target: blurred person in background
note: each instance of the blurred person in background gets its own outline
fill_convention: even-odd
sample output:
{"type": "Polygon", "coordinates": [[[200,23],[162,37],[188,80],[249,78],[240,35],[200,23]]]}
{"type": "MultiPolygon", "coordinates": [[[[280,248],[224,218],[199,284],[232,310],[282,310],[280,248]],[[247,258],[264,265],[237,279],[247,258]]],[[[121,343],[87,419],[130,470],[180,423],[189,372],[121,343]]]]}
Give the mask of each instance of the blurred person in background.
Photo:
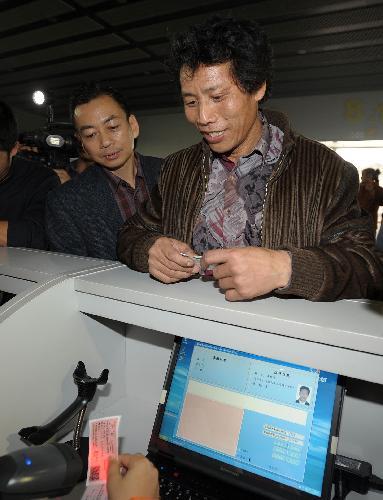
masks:
{"type": "Polygon", "coordinates": [[[41,162],[53,169],[60,179],[61,184],[65,183],[84,171],[89,166],[94,163],[87,153],[83,149],[80,144],[78,148],[78,157],[72,160],[68,159],[68,165],[65,169],[61,166],[58,167],[52,166],[46,163],[46,158],[37,146],[33,146],[24,144],[19,140],[18,156],[28,160],[41,162]]]}
{"type": "Polygon", "coordinates": [[[383,251],[383,213],[382,216],[380,225],[376,238],[376,246],[382,253],[383,251]]]}
{"type": "Polygon", "coordinates": [[[70,165],[68,169],[60,168],[54,169],[57,175],[59,176],[61,184],[63,184],[68,181],[69,181],[85,171],[88,167],[94,163],[94,162],[84,150],[80,145],[79,152],[79,157],[76,159],[70,162],[70,165]]]}
{"type": "Polygon", "coordinates": [[[383,188],[379,186],[379,177],[380,173],[379,169],[367,168],[362,170],[362,175],[361,182],[359,187],[358,200],[360,207],[364,210],[371,216],[374,231],[376,234],[377,228],[378,210],[383,204],[383,188]]]}
{"type": "Polygon", "coordinates": [[[79,157],[71,163],[71,166],[76,173],[76,174],[80,174],[84,172],[88,167],[94,163],[94,162],[87,152],[85,151],[81,148],[81,149],[79,153],[79,157]]]}
{"type": "Polygon", "coordinates": [[[47,242],[44,227],[45,203],[48,192],[59,185],[60,181],[54,171],[37,162],[27,160],[17,156],[18,148],[18,133],[16,120],[10,107],[4,102],[0,101],[0,246],[21,247],[47,249],[47,242]]]}

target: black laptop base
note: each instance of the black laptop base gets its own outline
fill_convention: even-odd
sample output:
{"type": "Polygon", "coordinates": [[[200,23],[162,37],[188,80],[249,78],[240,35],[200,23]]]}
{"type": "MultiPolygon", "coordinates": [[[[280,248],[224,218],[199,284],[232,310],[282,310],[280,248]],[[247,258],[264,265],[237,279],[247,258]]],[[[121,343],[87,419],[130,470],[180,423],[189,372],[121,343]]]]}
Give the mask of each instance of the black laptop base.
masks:
{"type": "Polygon", "coordinates": [[[167,499],[170,500],[268,500],[264,496],[240,489],[231,485],[215,479],[202,473],[177,465],[172,461],[163,457],[149,453],[147,456],[159,470],[160,490],[160,498],[163,500],[167,499]]]}

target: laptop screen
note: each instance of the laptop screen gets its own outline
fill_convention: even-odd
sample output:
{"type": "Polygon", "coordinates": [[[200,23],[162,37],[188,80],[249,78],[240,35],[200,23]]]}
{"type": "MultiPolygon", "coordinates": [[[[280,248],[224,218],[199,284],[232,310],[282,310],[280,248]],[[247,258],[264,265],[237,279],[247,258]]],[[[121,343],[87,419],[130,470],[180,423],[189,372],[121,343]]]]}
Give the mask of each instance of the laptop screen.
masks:
{"type": "Polygon", "coordinates": [[[201,456],[206,457],[205,472],[211,467],[217,478],[217,471],[226,472],[235,471],[241,482],[254,489],[266,488],[272,498],[329,498],[331,488],[333,456],[331,452],[331,437],[337,432],[341,396],[341,392],[337,386],[337,375],[314,368],[300,366],[189,339],[181,339],[177,348],[167,377],[165,404],[160,405],[154,432],[159,434],[154,438],[156,448],[161,449],[161,441],[168,454],[170,445],[172,455],[191,465],[201,462],[201,456]]]}

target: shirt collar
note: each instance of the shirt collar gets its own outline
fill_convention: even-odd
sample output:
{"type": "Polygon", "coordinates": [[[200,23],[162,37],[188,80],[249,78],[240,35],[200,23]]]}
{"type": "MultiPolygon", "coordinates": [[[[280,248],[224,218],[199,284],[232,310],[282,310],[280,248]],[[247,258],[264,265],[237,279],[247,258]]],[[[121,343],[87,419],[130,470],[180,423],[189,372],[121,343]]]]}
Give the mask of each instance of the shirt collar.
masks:
{"type": "Polygon", "coordinates": [[[248,155],[241,156],[236,164],[230,160],[227,156],[222,154],[218,154],[213,152],[213,158],[218,158],[221,163],[230,171],[239,166],[255,155],[261,155],[263,159],[265,159],[270,146],[271,138],[268,121],[263,113],[259,110],[259,117],[261,121],[262,126],[261,131],[261,136],[254,148],[248,155]]]}
{"type": "MultiPolygon", "coordinates": [[[[115,192],[119,189],[120,186],[130,187],[128,183],[113,173],[113,171],[106,169],[101,166],[102,169],[112,186],[115,192]]],[[[143,177],[143,173],[140,161],[138,156],[135,152],[134,155],[134,164],[136,168],[136,179],[141,178],[143,177]]]]}

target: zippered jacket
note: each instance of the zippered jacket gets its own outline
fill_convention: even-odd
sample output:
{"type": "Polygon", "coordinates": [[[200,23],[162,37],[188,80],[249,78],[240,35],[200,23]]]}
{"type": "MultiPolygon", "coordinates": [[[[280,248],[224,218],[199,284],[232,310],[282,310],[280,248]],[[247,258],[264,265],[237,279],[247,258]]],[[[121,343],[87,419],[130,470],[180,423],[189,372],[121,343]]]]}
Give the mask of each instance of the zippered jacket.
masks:
{"type": "MultiPolygon", "coordinates": [[[[370,219],[361,213],[357,200],[359,178],[356,168],[325,146],[296,133],[291,129],[286,116],[278,112],[263,110],[269,123],[279,127],[284,133],[283,150],[267,185],[264,203],[261,241],[264,248],[289,250],[292,261],[292,275],[288,286],[274,292],[278,294],[299,296],[310,300],[328,301],[346,298],[383,298],[383,254],[376,249],[374,235],[370,219]]],[[[152,195],[151,200],[126,222],[119,235],[117,253],[120,260],[136,270],[148,273],[148,251],[158,237],[167,236],[184,242],[191,246],[193,230],[202,205],[211,167],[211,156],[209,147],[204,141],[168,156],[163,163],[158,185],[152,195]]]]}
{"type": "MultiPolygon", "coordinates": [[[[46,229],[49,242],[49,249],[56,252],[113,260],[117,260],[116,249],[117,234],[124,222],[123,218],[102,166],[95,164],[88,167],[82,174],[70,181],[65,183],[48,195],[46,207],[46,229]]],[[[158,179],[162,159],[138,155],[148,191],[152,190],[158,179]]]]}

